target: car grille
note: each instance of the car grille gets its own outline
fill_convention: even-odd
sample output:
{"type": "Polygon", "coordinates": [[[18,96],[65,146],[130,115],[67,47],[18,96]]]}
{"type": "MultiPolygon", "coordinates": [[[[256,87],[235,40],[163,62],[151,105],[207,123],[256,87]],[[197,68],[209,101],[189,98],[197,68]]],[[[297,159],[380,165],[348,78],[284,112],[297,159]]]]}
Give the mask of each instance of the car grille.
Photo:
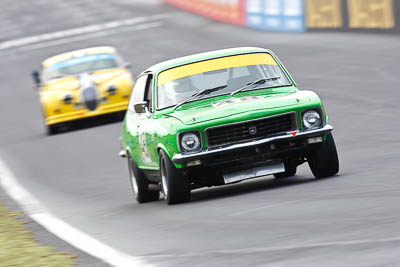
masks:
{"type": "Polygon", "coordinates": [[[295,130],[297,129],[296,118],[296,112],[254,120],[214,127],[206,129],[207,144],[209,148],[218,147],[239,143],[272,136],[281,133],[295,130]]]}
{"type": "Polygon", "coordinates": [[[88,88],[83,89],[82,94],[85,105],[88,110],[92,111],[96,110],[96,109],[98,105],[97,96],[97,92],[96,88],[92,87],[88,87],[88,88]]]}

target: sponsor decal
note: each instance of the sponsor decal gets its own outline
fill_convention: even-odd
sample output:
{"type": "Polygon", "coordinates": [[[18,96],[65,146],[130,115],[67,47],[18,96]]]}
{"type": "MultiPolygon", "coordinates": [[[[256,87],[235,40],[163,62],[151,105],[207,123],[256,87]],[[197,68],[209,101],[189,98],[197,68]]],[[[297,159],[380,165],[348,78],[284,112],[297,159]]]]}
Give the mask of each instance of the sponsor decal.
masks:
{"type": "Polygon", "coordinates": [[[306,20],[307,28],[339,28],[343,26],[342,9],[341,0],[306,0],[306,20]]]}
{"type": "Polygon", "coordinates": [[[208,60],[185,65],[166,70],[160,73],[158,77],[157,85],[160,86],[168,82],[182,78],[198,74],[208,72],[229,68],[239,67],[243,66],[260,65],[277,65],[277,63],[271,55],[266,53],[253,53],[251,54],[238,55],[208,60]]]}
{"type": "Polygon", "coordinates": [[[247,0],[246,2],[247,24],[248,26],[271,31],[278,31],[301,32],[305,32],[304,9],[304,4],[303,0],[247,0]]]}
{"type": "Polygon", "coordinates": [[[245,18],[244,8],[243,8],[245,0],[163,0],[168,3],[190,11],[216,20],[227,22],[235,24],[244,24],[245,18]]]}
{"type": "Polygon", "coordinates": [[[264,98],[263,96],[250,96],[246,97],[236,98],[231,98],[227,100],[219,102],[213,105],[215,107],[219,107],[234,104],[243,102],[250,101],[258,100],[264,98]]]}
{"type": "Polygon", "coordinates": [[[385,32],[394,30],[398,33],[400,25],[395,21],[399,12],[400,0],[393,0],[163,0],[171,4],[207,17],[230,23],[243,24],[255,28],[269,31],[288,32],[304,32],[308,29],[313,30],[324,29],[354,31],[354,29],[379,29],[385,32]]]}
{"type": "Polygon", "coordinates": [[[394,28],[395,24],[393,5],[393,0],[348,0],[349,22],[349,28],[372,28],[389,29],[394,28]]]}

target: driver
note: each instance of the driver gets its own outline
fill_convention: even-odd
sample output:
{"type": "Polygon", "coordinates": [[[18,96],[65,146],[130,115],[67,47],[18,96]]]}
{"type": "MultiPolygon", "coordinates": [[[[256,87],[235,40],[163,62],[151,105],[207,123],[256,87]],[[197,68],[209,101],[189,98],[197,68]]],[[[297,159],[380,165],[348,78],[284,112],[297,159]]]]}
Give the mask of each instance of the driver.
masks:
{"type": "Polygon", "coordinates": [[[190,97],[194,94],[198,92],[198,91],[193,84],[191,77],[185,77],[167,83],[163,86],[164,88],[164,95],[162,98],[164,103],[161,105],[165,107],[174,105],[183,101],[190,97]]]}

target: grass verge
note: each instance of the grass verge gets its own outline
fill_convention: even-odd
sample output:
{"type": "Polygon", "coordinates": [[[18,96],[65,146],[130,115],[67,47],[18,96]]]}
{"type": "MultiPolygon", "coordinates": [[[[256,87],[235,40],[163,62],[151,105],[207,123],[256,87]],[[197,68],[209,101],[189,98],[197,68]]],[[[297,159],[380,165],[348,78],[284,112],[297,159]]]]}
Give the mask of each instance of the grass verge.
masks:
{"type": "Polygon", "coordinates": [[[39,243],[34,239],[31,232],[26,227],[22,221],[18,219],[18,213],[12,212],[0,203],[0,266],[54,266],[61,267],[74,266],[75,264],[73,260],[74,256],[58,252],[54,248],[39,243]]]}

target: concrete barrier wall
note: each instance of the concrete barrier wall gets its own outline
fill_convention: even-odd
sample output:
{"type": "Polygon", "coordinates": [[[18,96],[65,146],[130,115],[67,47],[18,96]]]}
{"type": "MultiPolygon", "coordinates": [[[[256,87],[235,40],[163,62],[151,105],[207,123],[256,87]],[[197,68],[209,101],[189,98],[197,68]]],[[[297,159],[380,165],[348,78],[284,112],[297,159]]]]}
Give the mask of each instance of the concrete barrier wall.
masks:
{"type": "Polygon", "coordinates": [[[303,32],[308,31],[362,31],[381,33],[400,33],[400,0],[163,0],[166,2],[201,15],[225,22],[243,25],[269,31],[303,32]]]}

